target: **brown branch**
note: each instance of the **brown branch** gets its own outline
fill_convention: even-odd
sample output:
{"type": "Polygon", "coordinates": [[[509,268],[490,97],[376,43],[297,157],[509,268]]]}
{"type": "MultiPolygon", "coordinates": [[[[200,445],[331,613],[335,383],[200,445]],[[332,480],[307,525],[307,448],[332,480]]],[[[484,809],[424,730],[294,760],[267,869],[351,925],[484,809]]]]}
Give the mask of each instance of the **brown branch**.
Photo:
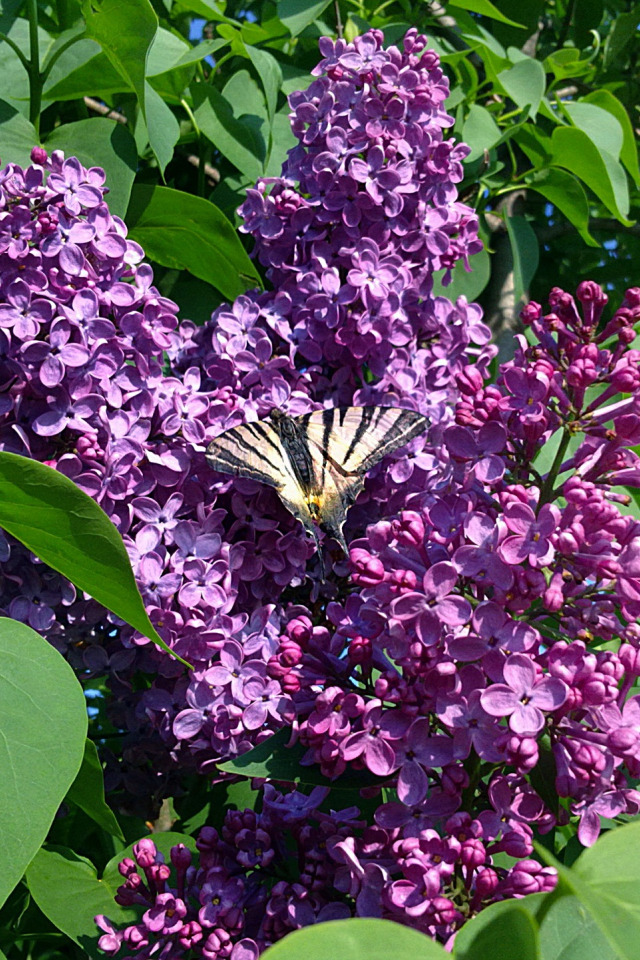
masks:
{"type": "Polygon", "coordinates": [[[93,98],[86,96],[83,98],[84,102],[88,109],[100,114],[102,116],[116,121],[122,124],[127,124],[128,120],[126,116],[118,112],[113,110],[108,106],[93,98]]]}
{"type": "MultiPolygon", "coordinates": [[[[211,181],[213,186],[220,181],[220,174],[218,170],[210,164],[205,162],[204,169],[205,176],[211,181]]],[[[197,168],[200,166],[200,158],[194,154],[189,154],[187,157],[188,162],[192,165],[197,168]]]]}
{"type": "MultiPolygon", "coordinates": [[[[126,125],[129,119],[124,115],[114,110],[97,100],[93,98],[85,96],[83,99],[87,108],[107,118],[126,125]]],[[[211,182],[212,187],[220,181],[220,173],[216,168],[205,162],[204,169],[205,175],[211,182]]],[[[186,158],[191,165],[197,168],[200,166],[200,158],[194,154],[189,154],[186,158]]]]}

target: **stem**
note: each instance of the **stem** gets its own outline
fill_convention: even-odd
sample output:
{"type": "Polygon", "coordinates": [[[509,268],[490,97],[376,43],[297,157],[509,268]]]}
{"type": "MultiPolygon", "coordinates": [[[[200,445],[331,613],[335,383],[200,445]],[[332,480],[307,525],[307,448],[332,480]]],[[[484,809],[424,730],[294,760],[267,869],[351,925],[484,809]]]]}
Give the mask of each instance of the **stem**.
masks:
{"type": "Polygon", "coordinates": [[[0,40],[6,43],[15,52],[26,71],[29,72],[30,68],[29,62],[15,42],[4,33],[0,32],[0,40]]]}
{"type": "Polygon", "coordinates": [[[335,0],[334,4],[336,20],[336,29],[338,37],[341,39],[343,38],[343,25],[338,0],[335,0]]]}
{"type": "Polygon", "coordinates": [[[47,64],[41,75],[41,84],[44,85],[54,65],[61,55],[75,43],[84,38],[84,32],[81,34],[76,34],[70,38],[56,50],[47,64]]]}
{"type": "Polygon", "coordinates": [[[564,433],[555,456],[552,466],[543,483],[541,488],[539,501],[537,511],[538,512],[545,503],[550,501],[557,492],[553,489],[556,478],[564,459],[565,454],[571,438],[571,432],[565,428],[564,433]]]}
{"type": "Polygon", "coordinates": [[[38,27],[38,17],[37,0],[28,0],[27,5],[29,24],[30,46],[30,62],[28,71],[29,75],[30,99],[29,119],[33,126],[39,140],[39,130],[43,82],[40,73],[38,27]]]}

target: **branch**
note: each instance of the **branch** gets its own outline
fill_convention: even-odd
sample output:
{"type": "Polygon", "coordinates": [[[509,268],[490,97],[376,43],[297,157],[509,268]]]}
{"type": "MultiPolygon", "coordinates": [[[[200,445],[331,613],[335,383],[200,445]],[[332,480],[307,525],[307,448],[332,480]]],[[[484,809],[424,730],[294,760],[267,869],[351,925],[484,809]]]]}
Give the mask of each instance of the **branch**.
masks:
{"type": "MultiPolygon", "coordinates": [[[[125,125],[128,123],[128,118],[124,115],[114,110],[97,100],[93,98],[85,96],[83,99],[87,108],[99,114],[104,117],[125,125]]],[[[220,180],[220,173],[216,168],[205,162],[204,169],[205,176],[211,181],[211,185],[216,185],[220,180]]],[[[186,158],[189,163],[198,169],[200,165],[200,158],[194,154],[189,154],[186,158]]]]}

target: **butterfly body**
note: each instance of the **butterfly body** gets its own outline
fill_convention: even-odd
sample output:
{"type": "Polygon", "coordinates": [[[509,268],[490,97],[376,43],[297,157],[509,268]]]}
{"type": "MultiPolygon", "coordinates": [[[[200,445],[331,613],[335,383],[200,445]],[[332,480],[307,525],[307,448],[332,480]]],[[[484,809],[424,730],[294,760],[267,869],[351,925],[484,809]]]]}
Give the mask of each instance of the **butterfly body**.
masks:
{"type": "Polygon", "coordinates": [[[258,480],[273,487],[286,507],[303,525],[319,546],[316,524],[338,541],[345,553],[349,551],[343,534],[346,513],[363,487],[365,474],[387,454],[407,443],[429,426],[428,418],[414,411],[397,408],[375,407],[340,407],[316,411],[294,418],[279,410],[272,411],[269,420],[257,421],[227,430],[209,444],[206,454],[210,467],[224,473],[258,480]]]}

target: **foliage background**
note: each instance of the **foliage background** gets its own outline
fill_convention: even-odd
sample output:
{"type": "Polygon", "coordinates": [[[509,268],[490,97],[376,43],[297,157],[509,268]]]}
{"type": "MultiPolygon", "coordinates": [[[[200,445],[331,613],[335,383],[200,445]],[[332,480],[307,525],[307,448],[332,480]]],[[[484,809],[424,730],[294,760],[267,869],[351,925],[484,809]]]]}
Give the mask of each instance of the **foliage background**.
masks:
{"type": "MultiPolygon", "coordinates": [[[[637,225],[640,179],[637,154],[640,4],[595,0],[507,0],[436,3],[282,0],[278,2],[217,4],[206,0],[103,0],[99,2],[12,0],[1,5],[0,158],[25,164],[35,143],[77,155],[86,166],[102,165],[113,188],[108,201],[153,261],[160,290],[180,303],[183,315],[203,323],[217,304],[263,282],[237,233],[236,207],[256,177],[277,175],[293,139],[289,129],[286,95],[308,85],[320,35],[353,37],[373,25],[392,43],[412,25],[426,33],[441,56],[453,88],[447,107],[457,117],[453,134],[471,145],[460,196],[478,209],[486,250],[473,258],[471,274],[458,268],[446,295],[479,299],[506,358],[520,302],[543,298],[552,286],[573,288],[577,276],[595,279],[618,301],[626,287],[636,284],[640,229],[637,225]]],[[[3,909],[11,957],[85,955],[87,933],[66,929],[52,919],[69,909],[68,897],[43,909],[48,896],[35,894],[46,865],[31,868],[31,893],[18,886],[3,909]]],[[[65,843],[73,833],[80,863],[85,852],[101,844],[104,862],[145,830],[140,819],[120,815],[118,828],[101,798],[99,767],[86,754],[83,769],[96,771],[78,814],[54,827],[54,841],[65,843]]],[[[183,828],[196,829],[206,784],[192,785],[192,813],[183,812],[183,828]]],[[[231,787],[221,803],[242,805],[246,781],[231,787]]],[[[66,792],[63,784],[43,784],[54,810],[66,792]]],[[[162,830],[174,817],[166,804],[153,824],[162,830]]],[[[68,726],[82,742],[84,731],[78,713],[68,726]]],[[[94,709],[90,734],[100,740],[100,712],[94,709]]],[[[89,911],[109,913],[110,894],[89,911]]],[[[96,889],[96,877],[87,873],[85,899],[96,889]]],[[[530,955],[521,944],[519,956],[533,956],[539,947],[534,931],[530,955]]],[[[52,667],[50,685],[69,682],[52,667]]],[[[477,941],[472,956],[482,956],[477,941]]]]}

